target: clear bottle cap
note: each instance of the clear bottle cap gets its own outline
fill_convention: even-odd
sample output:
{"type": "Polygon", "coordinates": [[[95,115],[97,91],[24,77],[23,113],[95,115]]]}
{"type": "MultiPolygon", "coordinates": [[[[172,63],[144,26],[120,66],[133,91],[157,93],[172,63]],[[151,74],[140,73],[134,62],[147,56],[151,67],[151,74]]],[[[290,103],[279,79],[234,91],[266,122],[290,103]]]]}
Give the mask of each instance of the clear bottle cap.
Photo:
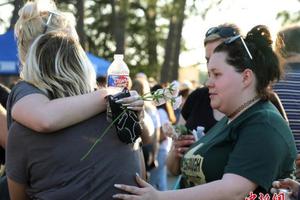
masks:
{"type": "Polygon", "coordinates": [[[123,54],[115,54],[114,57],[114,59],[123,59],[124,58],[123,54]]]}

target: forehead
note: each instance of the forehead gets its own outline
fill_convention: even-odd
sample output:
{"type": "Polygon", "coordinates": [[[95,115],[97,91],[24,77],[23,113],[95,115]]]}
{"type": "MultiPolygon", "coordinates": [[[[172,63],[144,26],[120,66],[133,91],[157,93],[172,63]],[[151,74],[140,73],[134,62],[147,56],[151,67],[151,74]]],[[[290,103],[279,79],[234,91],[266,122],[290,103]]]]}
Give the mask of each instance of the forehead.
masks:
{"type": "Polygon", "coordinates": [[[208,70],[211,70],[217,68],[215,69],[222,68],[227,65],[229,66],[226,61],[227,55],[227,53],[223,52],[215,52],[217,53],[213,53],[210,58],[209,62],[207,66],[208,70]]]}

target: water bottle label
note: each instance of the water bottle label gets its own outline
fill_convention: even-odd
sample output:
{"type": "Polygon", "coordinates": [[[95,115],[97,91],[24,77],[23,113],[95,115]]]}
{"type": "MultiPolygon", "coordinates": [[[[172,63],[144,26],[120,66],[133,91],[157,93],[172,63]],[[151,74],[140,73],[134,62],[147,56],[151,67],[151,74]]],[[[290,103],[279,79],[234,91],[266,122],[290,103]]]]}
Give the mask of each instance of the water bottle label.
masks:
{"type": "Polygon", "coordinates": [[[108,78],[108,86],[113,87],[128,87],[129,79],[128,81],[129,77],[128,75],[109,75],[108,78]]]}

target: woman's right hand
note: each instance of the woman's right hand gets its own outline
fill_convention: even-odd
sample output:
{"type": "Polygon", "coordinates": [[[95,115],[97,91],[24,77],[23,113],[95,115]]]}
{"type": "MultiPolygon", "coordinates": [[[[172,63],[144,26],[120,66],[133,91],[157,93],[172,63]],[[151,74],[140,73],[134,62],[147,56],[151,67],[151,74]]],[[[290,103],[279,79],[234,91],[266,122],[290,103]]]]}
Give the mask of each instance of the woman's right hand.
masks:
{"type": "Polygon", "coordinates": [[[280,180],[276,181],[275,180],[272,184],[271,193],[277,193],[277,195],[280,191],[277,189],[286,189],[290,190],[289,196],[292,200],[294,199],[296,200],[298,196],[299,191],[300,183],[296,181],[289,178],[288,178],[280,180]]]}
{"type": "Polygon", "coordinates": [[[181,158],[189,148],[191,144],[193,144],[195,141],[195,137],[192,135],[180,135],[178,138],[174,138],[173,141],[173,145],[172,150],[177,158],[181,158]]]}

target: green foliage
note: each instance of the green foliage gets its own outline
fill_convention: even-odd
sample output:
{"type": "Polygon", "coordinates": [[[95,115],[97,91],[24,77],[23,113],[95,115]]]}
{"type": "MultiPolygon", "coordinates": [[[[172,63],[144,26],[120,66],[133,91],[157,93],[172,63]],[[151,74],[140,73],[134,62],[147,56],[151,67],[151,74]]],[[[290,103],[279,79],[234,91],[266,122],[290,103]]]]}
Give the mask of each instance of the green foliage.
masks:
{"type": "MultiPolygon", "coordinates": [[[[121,11],[125,11],[126,21],[124,37],[125,41],[125,61],[129,66],[132,76],[141,71],[157,79],[159,76],[164,59],[166,43],[169,31],[169,23],[171,19],[171,16],[176,16],[178,11],[182,6],[180,1],[168,0],[85,0],[85,24],[84,28],[86,36],[86,50],[94,54],[102,57],[112,62],[113,55],[116,51],[116,39],[114,33],[115,28],[116,12],[121,9],[117,7],[121,1],[127,1],[129,6],[121,11]]],[[[58,0],[57,2],[59,8],[73,12],[76,17],[75,0],[58,0]]],[[[199,14],[195,5],[196,0],[190,0],[186,11],[186,15],[199,14]]],[[[185,49],[184,40],[179,48],[185,49]]]]}

